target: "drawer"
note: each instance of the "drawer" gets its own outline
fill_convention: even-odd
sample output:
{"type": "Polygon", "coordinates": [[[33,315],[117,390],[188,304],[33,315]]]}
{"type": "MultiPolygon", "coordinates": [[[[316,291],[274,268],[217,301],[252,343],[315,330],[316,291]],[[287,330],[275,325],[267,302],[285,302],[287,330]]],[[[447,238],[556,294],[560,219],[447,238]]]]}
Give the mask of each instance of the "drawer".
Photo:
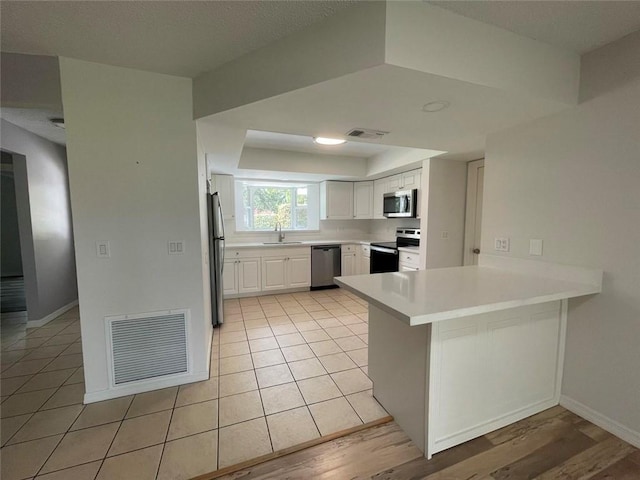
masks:
{"type": "Polygon", "coordinates": [[[418,268],[420,265],[420,257],[419,253],[412,253],[403,251],[399,251],[399,263],[408,266],[418,268]]]}
{"type": "Polygon", "coordinates": [[[349,244],[344,244],[341,246],[341,250],[344,254],[344,252],[356,252],[356,250],[358,246],[357,245],[349,244]]]}
{"type": "Polygon", "coordinates": [[[370,246],[368,245],[361,245],[361,252],[364,257],[370,257],[370,246]]]}

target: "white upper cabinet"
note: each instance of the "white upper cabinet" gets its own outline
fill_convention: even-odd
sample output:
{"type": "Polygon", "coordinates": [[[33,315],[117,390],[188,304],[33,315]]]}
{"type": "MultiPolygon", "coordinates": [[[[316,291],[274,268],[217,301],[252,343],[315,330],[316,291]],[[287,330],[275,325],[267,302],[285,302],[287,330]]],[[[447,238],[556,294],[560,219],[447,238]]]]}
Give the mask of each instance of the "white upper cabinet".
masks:
{"type": "Polygon", "coordinates": [[[334,220],[353,219],[353,203],[354,197],[353,182],[325,181],[320,184],[320,219],[323,220],[329,219],[334,220]]]}
{"type": "Polygon", "coordinates": [[[373,216],[373,206],[374,186],[372,181],[354,182],[354,213],[353,217],[357,219],[371,219],[373,216]]]}
{"type": "Polygon", "coordinates": [[[231,220],[235,218],[235,202],[234,179],[233,175],[221,175],[217,174],[212,176],[212,193],[217,192],[219,193],[224,220],[231,220]]]}
{"type": "Polygon", "coordinates": [[[381,219],[385,218],[383,214],[383,203],[384,193],[386,193],[386,187],[387,183],[385,178],[374,181],[373,194],[373,214],[372,218],[377,219],[381,219]]]}
{"type": "Polygon", "coordinates": [[[403,174],[397,174],[384,179],[386,182],[385,188],[386,188],[384,193],[393,192],[397,191],[402,189],[402,180],[403,174]]]}
{"type": "Polygon", "coordinates": [[[414,170],[401,174],[401,182],[400,189],[404,190],[411,189],[420,189],[421,183],[421,170],[417,169],[419,170],[414,170]]]}

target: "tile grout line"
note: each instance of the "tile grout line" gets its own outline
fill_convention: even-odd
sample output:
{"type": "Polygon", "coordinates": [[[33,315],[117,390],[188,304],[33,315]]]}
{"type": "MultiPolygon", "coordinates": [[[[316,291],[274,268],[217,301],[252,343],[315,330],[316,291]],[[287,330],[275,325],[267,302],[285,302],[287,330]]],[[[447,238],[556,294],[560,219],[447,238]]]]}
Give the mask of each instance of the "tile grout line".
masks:
{"type": "MultiPolygon", "coordinates": [[[[99,467],[95,474],[94,479],[95,480],[99,474],[107,458],[109,452],[112,447],[119,432],[123,424],[127,414],[131,407],[135,398],[135,394],[131,395],[131,399],[127,408],[122,418],[119,423],[118,427],[116,430],[115,434],[111,440],[107,449],[106,450],[99,467]]],[[[107,423],[103,425],[107,425],[112,422],[107,423]]]]}
{"type": "MultiPolygon", "coordinates": [[[[177,401],[180,391],[180,386],[178,386],[171,411],[171,414],[167,426],[167,430],[165,434],[165,438],[162,444],[162,449],[158,464],[156,468],[156,472],[154,478],[157,480],[164,455],[165,450],[170,429],[176,407],[177,401]]],[[[138,417],[132,417],[135,418],[140,418],[138,417]]],[[[152,413],[157,413],[156,411],[152,413]]],[[[132,402],[133,405],[133,399],[132,402]]]]}

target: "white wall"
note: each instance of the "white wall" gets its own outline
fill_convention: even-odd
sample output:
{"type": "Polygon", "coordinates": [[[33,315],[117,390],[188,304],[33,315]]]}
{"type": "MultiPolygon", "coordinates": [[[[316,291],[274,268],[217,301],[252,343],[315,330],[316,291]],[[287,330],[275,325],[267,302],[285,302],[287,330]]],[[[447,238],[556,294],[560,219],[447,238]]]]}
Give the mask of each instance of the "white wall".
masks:
{"type": "Polygon", "coordinates": [[[598,415],[615,422],[628,432],[640,443],[640,266],[640,108],[640,74],[631,79],[620,72],[629,72],[640,48],[640,34],[634,37],[619,41],[623,54],[612,55],[616,44],[603,47],[609,54],[596,51],[583,57],[583,82],[597,86],[591,89],[590,99],[570,110],[493,135],[488,138],[486,151],[482,251],[493,251],[493,237],[506,235],[512,239],[510,256],[527,258],[529,238],[544,239],[544,255],[540,260],[601,268],[605,271],[602,294],[570,302],[565,366],[562,393],[598,415]],[[634,48],[629,48],[628,41],[635,41],[634,48]]]}
{"type": "MultiPolygon", "coordinates": [[[[194,376],[180,379],[182,383],[208,377],[208,348],[211,329],[207,315],[204,283],[206,278],[202,225],[202,200],[205,174],[202,154],[199,165],[196,144],[196,128],[192,116],[192,95],[190,79],[61,58],[62,90],[68,141],[69,172],[75,237],[87,402],[122,395],[109,388],[104,316],[131,314],[177,309],[189,309],[191,314],[190,351],[194,376]],[[185,254],[168,256],[168,240],[184,240],[185,254]],[[111,258],[96,258],[96,241],[110,241],[111,258]]],[[[147,383],[140,390],[154,387],[147,383]]]]}
{"type": "Polygon", "coordinates": [[[427,220],[422,222],[421,243],[425,268],[433,268],[461,266],[463,262],[464,234],[467,164],[463,162],[434,158],[423,162],[423,190],[428,194],[423,198],[422,211],[428,211],[427,220]],[[446,238],[442,237],[446,231],[446,238]]]}
{"type": "Polygon", "coordinates": [[[23,268],[25,279],[25,291],[29,321],[47,321],[49,315],[77,301],[76,270],[74,255],[74,245],[67,173],[67,162],[65,148],[1,119],[1,145],[4,150],[13,153],[14,174],[23,268]]]}

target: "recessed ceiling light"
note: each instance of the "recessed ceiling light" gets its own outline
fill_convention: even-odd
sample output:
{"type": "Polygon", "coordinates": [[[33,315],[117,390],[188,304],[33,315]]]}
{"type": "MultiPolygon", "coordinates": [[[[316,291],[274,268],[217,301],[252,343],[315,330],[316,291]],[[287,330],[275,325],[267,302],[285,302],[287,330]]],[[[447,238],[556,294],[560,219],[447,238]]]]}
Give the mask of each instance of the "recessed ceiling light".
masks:
{"type": "Polygon", "coordinates": [[[432,102],[427,103],[422,107],[422,111],[427,113],[431,113],[438,112],[447,108],[450,106],[450,102],[446,101],[434,101],[432,102]]]}
{"type": "Polygon", "coordinates": [[[63,118],[51,118],[50,121],[54,125],[63,129],[65,129],[65,122],[63,118]]]}
{"type": "Polygon", "coordinates": [[[313,140],[316,144],[332,146],[339,145],[346,143],[346,140],[342,139],[331,138],[325,137],[314,137],[313,140]]]}

